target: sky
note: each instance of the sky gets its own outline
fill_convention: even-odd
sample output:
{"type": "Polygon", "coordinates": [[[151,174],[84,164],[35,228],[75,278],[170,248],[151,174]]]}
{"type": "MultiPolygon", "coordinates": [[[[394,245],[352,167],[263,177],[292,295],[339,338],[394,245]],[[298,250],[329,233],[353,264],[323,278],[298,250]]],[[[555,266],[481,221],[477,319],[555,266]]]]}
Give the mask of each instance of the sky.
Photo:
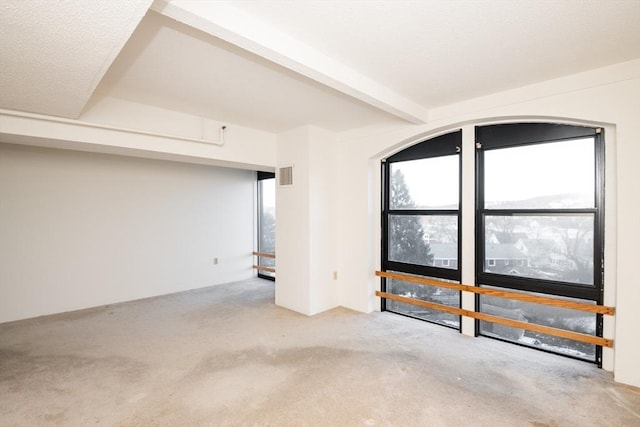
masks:
{"type": "Polygon", "coordinates": [[[577,193],[594,194],[594,175],[595,163],[593,138],[524,146],[509,149],[489,150],[485,151],[485,201],[490,202],[526,200],[536,197],[558,194],[577,193]]]}
{"type": "Polygon", "coordinates": [[[449,205],[457,205],[459,197],[459,156],[456,155],[391,163],[391,175],[398,167],[402,172],[411,195],[417,207],[433,207],[449,205]]]}
{"type": "Polygon", "coordinates": [[[275,178],[262,181],[262,196],[263,204],[266,209],[275,207],[275,191],[276,187],[275,182],[275,178]]]}
{"type": "MultiPolygon", "coordinates": [[[[487,202],[516,201],[557,194],[578,193],[593,194],[594,184],[594,147],[592,138],[523,146],[505,149],[486,150],[484,154],[485,160],[485,198],[487,202]]],[[[458,203],[458,155],[394,163],[391,168],[401,168],[413,199],[419,207],[436,207],[458,203]]]]}

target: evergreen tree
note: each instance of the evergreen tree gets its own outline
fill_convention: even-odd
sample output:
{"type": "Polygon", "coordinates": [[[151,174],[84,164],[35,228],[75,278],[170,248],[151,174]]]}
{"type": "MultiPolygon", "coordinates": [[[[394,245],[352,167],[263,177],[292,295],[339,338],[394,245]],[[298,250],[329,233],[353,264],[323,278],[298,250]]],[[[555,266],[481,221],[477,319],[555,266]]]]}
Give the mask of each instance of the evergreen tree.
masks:
{"type": "MultiPolygon", "coordinates": [[[[407,215],[392,217],[389,222],[389,258],[397,261],[422,265],[433,265],[433,255],[430,250],[429,246],[424,239],[424,232],[418,216],[407,215]]],[[[415,204],[411,196],[402,171],[398,169],[393,172],[391,180],[390,197],[390,205],[391,209],[406,209],[414,208],[415,204]]]]}
{"type": "MultiPolygon", "coordinates": [[[[259,245],[259,251],[267,253],[275,254],[276,234],[276,229],[275,231],[276,224],[274,215],[268,211],[263,211],[261,214],[259,245]]],[[[275,259],[272,258],[260,257],[259,262],[261,266],[270,267],[275,267],[275,259]]]]}
{"type": "Polygon", "coordinates": [[[275,253],[275,235],[276,237],[275,226],[276,224],[274,215],[270,212],[266,211],[262,213],[260,227],[261,227],[260,240],[260,251],[268,253],[275,253]]]}

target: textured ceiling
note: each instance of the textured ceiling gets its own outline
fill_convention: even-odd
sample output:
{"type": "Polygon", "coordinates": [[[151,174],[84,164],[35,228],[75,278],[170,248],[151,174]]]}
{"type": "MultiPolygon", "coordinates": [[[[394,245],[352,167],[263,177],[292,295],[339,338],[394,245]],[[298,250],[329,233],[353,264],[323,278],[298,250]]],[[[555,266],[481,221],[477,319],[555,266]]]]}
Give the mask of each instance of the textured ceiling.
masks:
{"type": "Polygon", "coordinates": [[[640,0],[559,0],[547,1],[525,0],[460,0],[452,1],[430,0],[404,1],[273,1],[243,0],[232,5],[276,26],[289,35],[425,106],[434,107],[462,100],[640,57],[640,0]]]}
{"type": "Polygon", "coordinates": [[[84,0],[53,1],[49,0],[2,0],[0,6],[0,107],[4,108],[73,118],[79,115],[110,65],[132,33],[153,1],[147,0],[133,2],[126,0],[113,0],[89,3],[84,0]]]}
{"type": "Polygon", "coordinates": [[[88,2],[81,0],[5,0],[0,3],[0,108],[75,117],[94,100],[108,96],[276,132],[309,123],[337,131],[404,120],[425,121],[427,109],[640,57],[640,0],[508,0],[418,0],[228,1],[156,0],[150,11],[151,0],[88,2]]]}

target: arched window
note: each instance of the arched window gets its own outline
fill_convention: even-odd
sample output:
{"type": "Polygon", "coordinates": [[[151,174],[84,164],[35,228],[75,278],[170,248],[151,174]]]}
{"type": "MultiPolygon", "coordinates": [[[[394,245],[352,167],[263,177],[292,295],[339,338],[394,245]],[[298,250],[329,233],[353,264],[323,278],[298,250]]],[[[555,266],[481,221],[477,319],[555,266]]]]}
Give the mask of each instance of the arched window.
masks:
{"type": "MultiPolygon", "coordinates": [[[[461,167],[461,130],[421,142],[391,156],[383,162],[383,207],[382,224],[383,228],[382,267],[384,271],[405,273],[460,282],[460,225],[461,167]]],[[[420,285],[394,279],[383,279],[383,291],[397,295],[406,296],[458,307],[460,303],[459,291],[420,285]]],[[[453,327],[459,328],[460,322],[459,316],[414,306],[391,300],[383,300],[383,309],[453,327]]]]}
{"type": "MultiPolygon", "coordinates": [[[[459,290],[423,285],[397,279],[394,273],[461,282],[461,242],[475,246],[475,277],[465,284],[502,291],[497,293],[477,292],[475,300],[476,321],[476,334],[504,340],[601,364],[602,349],[585,335],[602,337],[603,321],[599,310],[579,310],[534,303],[506,295],[511,292],[565,299],[589,305],[602,305],[604,280],[604,131],[600,128],[544,123],[516,123],[475,127],[476,168],[461,171],[462,130],[420,142],[382,161],[383,193],[382,220],[382,277],[382,309],[454,327],[461,325],[457,314],[465,311],[437,309],[437,305],[460,306],[459,290]],[[470,173],[476,186],[475,231],[461,236],[461,181],[470,182],[470,173]],[[545,330],[551,334],[554,328],[576,333],[550,335],[535,331],[545,330]],[[437,303],[425,304],[415,299],[437,303]],[[526,328],[528,324],[542,326],[526,328]]],[[[468,208],[464,215],[474,215],[468,208]]],[[[465,218],[468,225],[473,218],[465,218]]]]}

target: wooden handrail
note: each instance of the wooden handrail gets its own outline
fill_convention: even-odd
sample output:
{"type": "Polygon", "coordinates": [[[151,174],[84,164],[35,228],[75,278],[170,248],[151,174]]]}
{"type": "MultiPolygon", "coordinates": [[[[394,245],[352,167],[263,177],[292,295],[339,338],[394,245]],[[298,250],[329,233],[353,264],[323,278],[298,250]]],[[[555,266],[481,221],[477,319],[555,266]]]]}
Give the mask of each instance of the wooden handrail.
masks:
{"type": "Polygon", "coordinates": [[[253,265],[253,268],[260,271],[265,271],[269,272],[274,273],[276,272],[275,268],[262,266],[257,265],[253,265]]]}
{"type": "Polygon", "coordinates": [[[274,259],[276,258],[275,254],[254,251],[252,254],[255,256],[274,259]]]}
{"type": "MultiPolygon", "coordinates": [[[[275,274],[276,272],[275,268],[271,267],[264,266],[258,265],[253,265],[253,268],[259,271],[263,271],[273,273],[275,274]]],[[[274,259],[276,258],[275,254],[268,253],[262,252],[254,251],[253,250],[252,255],[260,257],[274,259]]]]}
{"type": "Polygon", "coordinates": [[[476,319],[518,328],[542,333],[605,347],[613,347],[613,340],[581,333],[525,322],[500,317],[435,303],[397,295],[379,291],[376,291],[376,296],[404,303],[423,307],[469,317],[476,319]]]}
{"type": "Polygon", "coordinates": [[[422,285],[434,286],[496,297],[512,299],[526,302],[582,311],[599,314],[610,315],[614,315],[615,311],[613,307],[586,304],[584,303],[553,298],[492,289],[462,284],[451,283],[429,278],[412,276],[399,273],[395,273],[376,271],[376,276],[410,282],[422,285]]]}

